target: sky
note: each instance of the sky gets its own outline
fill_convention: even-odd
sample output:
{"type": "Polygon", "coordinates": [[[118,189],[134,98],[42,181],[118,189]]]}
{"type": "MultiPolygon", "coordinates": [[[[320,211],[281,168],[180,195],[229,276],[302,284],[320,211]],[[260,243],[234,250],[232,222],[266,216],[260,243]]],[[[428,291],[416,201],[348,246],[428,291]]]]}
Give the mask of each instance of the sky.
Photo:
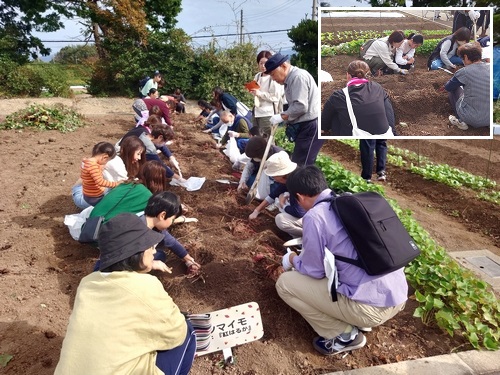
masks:
{"type": "MultiPolygon", "coordinates": [[[[243,33],[250,33],[281,30],[286,30],[299,24],[301,20],[312,17],[313,0],[230,0],[226,1],[218,0],[183,0],[181,13],[177,17],[176,28],[181,28],[189,35],[193,37],[193,47],[204,46],[212,38],[201,38],[201,36],[210,35],[237,34],[239,30],[240,15],[243,9],[243,33]]],[[[245,42],[250,40],[263,49],[270,49],[277,52],[291,49],[293,44],[288,37],[286,31],[280,32],[245,35],[245,42]]],[[[74,20],[66,20],[66,28],[53,33],[35,33],[42,41],[59,40],[79,40],[79,27],[74,20]]],[[[226,47],[239,40],[239,36],[222,36],[217,38],[220,47],[226,47]]],[[[64,46],[78,43],[44,43],[46,47],[52,48],[52,56],[64,46]]],[[[332,7],[336,2],[330,1],[332,7]]]]}

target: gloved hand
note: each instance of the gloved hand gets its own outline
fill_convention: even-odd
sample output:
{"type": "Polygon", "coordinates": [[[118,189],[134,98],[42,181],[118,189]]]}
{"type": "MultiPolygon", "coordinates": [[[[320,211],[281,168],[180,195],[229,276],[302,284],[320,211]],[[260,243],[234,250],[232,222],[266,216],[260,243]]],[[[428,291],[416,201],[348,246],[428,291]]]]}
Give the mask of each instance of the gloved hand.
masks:
{"type": "Polygon", "coordinates": [[[192,218],[186,217],[184,221],[184,223],[197,222],[198,222],[198,219],[196,218],[192,218]]]}
{"type": "Polygon", "coordinates": [[[192,278],[199,275],[201,272],[201,265],[199,264],[193,259],[191,262],[190,260],[185,263],[187,268],[187,278],[192,278]]]}
{"type": "Polygon", "coordinates": [[[270,120],[271,124],[275,125],[280,123],[284,121],[283,120],[281,116],[281,114],[276,114],[272,116],[271,115],[270,120]]]}
{"type": "Polygon", "coordinates": [[[400,74],[405,75],[406,75],[410,72],[409,71],[405,69],[401,69],[400,74]]]}
{"type": "Polygon", "coordinates": [[[253,220],[257,218],[260,212],[255,209],[252,213],[252,214],[249,215],[249,220],[253,220]]]}
{"type": "Polygon", "coordinates": [[[245,182],[241,182],[238,186],[237,191],[240,192],[243,190],[248,190],[248,187],[245,182]]]}
{"type": "Polygon", "coordinates": [[[292,269],[293,265],[291,261],[290,260],[290,254],[292,253],[297,254],[293,252],[288,248],[287,249],[287,253],[283,256],[282,261],[282,265],[284,270],[287,271],[291,269],[292,269]]]}
{"type": "Polygon", "coordinates": [[[472,10],[468,12],[469,17],[473,22],[477,20],[480,16],[480,12],[472,10]]]}
{"type": "Polygon", "coordinates": [[[233,137],[237,138],[241,135],[237,132],[233,131],[228,131],[228,133],[229,137],[233,137]]]}

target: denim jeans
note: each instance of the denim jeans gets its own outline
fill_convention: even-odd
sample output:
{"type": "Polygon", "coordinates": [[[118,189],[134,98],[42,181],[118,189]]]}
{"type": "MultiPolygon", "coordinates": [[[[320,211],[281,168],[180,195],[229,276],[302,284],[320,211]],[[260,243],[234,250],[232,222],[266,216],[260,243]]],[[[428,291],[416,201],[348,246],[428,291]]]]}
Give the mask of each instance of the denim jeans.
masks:
{"type": "Polygon", "coordinates": [[[379,173],[385,170],[387,155],[387,149],[386,140],[370,139],[359,139],[359,145],[361,157],[361,162],[362,168],[361,177],[366,180],[371,179],[373,173],[373,169],[374,153],[376,153],[376,172],[379,173]]]}
{"type": "Polygon", "coordinates": [[[89,204],[84,200],[83,195],[83,190],[82,185],[76,185],[72,187],[72,197],[74,202],[77,207],[83,210],[84,209],[90,207],[90,204],[89,204]]]}
{"type": "MultiPolygon", "coordinates": [[[[432,61],[431,66],[431,70],[436,70],[445,66],[441,59],[438,58],[438,59],[432,61]]],[[[449,59],[452,64],[457,65],[464,65],[463,60],[459,57],[455,55],[449,58],[449,59]]]]}

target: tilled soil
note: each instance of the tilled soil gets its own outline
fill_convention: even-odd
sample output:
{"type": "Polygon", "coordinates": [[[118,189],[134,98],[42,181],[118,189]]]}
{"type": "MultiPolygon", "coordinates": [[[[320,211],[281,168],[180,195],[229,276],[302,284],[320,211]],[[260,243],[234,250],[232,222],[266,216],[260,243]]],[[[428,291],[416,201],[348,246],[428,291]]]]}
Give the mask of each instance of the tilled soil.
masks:
{"type": "MultiPolygon", "coordinates": [[[[233,185],[221,185],[214,180],[221,178],[232,179],[230,163],[212,146],[212,140],[189,121],[197,111],[190,106],[189,113],[176,118],[176,138],[172,148],[186,176],[207,177],[201,191],[188,192],[179,187],[171,187],[190,208],[189,215],[200,221],[174,227],[171,231],[203,267],[203,278],[194,282],[184,277],[184,265],[172,256],[167,262],[175,269],[172,275],[157,275],[181,309],[197,313],[215,310],[252,301],[260,305],[264,331],[263,339],[233,349],[235,364],[224,368],[220,352],[196,358],[192,374],[320,374],[330,371],[365,367],[471,349],[459,334],[451,337],[434,327],[424,326],[420,320],[411,316],[417,304],[411,297],[405,310],[393,319],[367,334],[368,345],[342,358],[319,356],[310,343],[315,334],[302,318],[278,298],[274,285],[278,272],[271,261],[255,263],[252,258],[258,252],[268,253],[270,258],[279,259],[286,236],[274,226],[274,212],[266,212],[250,223],[247,219],[257,202],[244,206],[244,195],[239,195],[233,185]]],[[[131,100],[121,98],[93,100],[90,106],[83,97],[74,107],[87,115],[86,126],[72,133],[24,131],[0,131],[2,177],[0,182],[3,198],[0,202],[0,290],[4,301],[0,306],[0,354],[13,354],[13,358],[0,372],[7,374],[52,374],[56,365],[79,280],[91,272],[99,252],[91,246],[79,244],[71,238],[63,222],[64,215],[78,212],[70,197],[71,186],[78,177],[80,158],[87,156],[95,143],[102,140],[117,141],[132,125],[131,100]]],[[[406,170],[388,166],[387,196],[397,200],[401,206],[412,210],[417,220],[449,251],[484,249],[499,253],[499,215],[497,206],[483,204],[465,191],[452,189],[411,174],[406,170]]],[[[451,147],[457,155],[453,159],[458,165],[461,149],[468,162],[463,166],[474,174],[478,165],[484,165],[489,144],[475,141],[448,143],[420,141],[419,151],[424,155],[438,161],[445,158],[443,147],[451,147]]],[[[359,172],[359,156],[356,151],[334,141],[327,141],[322,151],[345,164],[348,169],[359,172]]],[[[494,139],[495,163],[490,172],[498,180],[498,139],[494,139]]],[[[398,147],[416,148],[415,141],[397,141],[398,147]]],[[[11,112],[18,104],[2,102],[11,112]]]]}

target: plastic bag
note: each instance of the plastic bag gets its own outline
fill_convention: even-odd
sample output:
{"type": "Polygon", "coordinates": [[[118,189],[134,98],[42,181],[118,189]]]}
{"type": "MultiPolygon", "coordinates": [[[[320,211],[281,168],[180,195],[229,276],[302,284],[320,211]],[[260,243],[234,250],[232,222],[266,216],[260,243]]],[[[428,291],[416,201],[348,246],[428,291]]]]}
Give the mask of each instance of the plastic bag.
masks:
{"type": "Polygon", "coordinates": [[[235,162],[239,160],[241,154],[240,153],[239,148],[238,150],[236,139],[233,137],[229,137],[229,140],[226,145],[226,149],[222,150],[224,154],[229,157],[230,161],[234,164],[235,162]]]}
{"type": "Polygon", "coordinates": [[[82,226],[90,215],[94,207],[90,206],[77,214],[69,215],[65,215],[64,220],[64,224],[68,227],[70,234],[72,238],[78,241],[80,236],[82,226]]]}

